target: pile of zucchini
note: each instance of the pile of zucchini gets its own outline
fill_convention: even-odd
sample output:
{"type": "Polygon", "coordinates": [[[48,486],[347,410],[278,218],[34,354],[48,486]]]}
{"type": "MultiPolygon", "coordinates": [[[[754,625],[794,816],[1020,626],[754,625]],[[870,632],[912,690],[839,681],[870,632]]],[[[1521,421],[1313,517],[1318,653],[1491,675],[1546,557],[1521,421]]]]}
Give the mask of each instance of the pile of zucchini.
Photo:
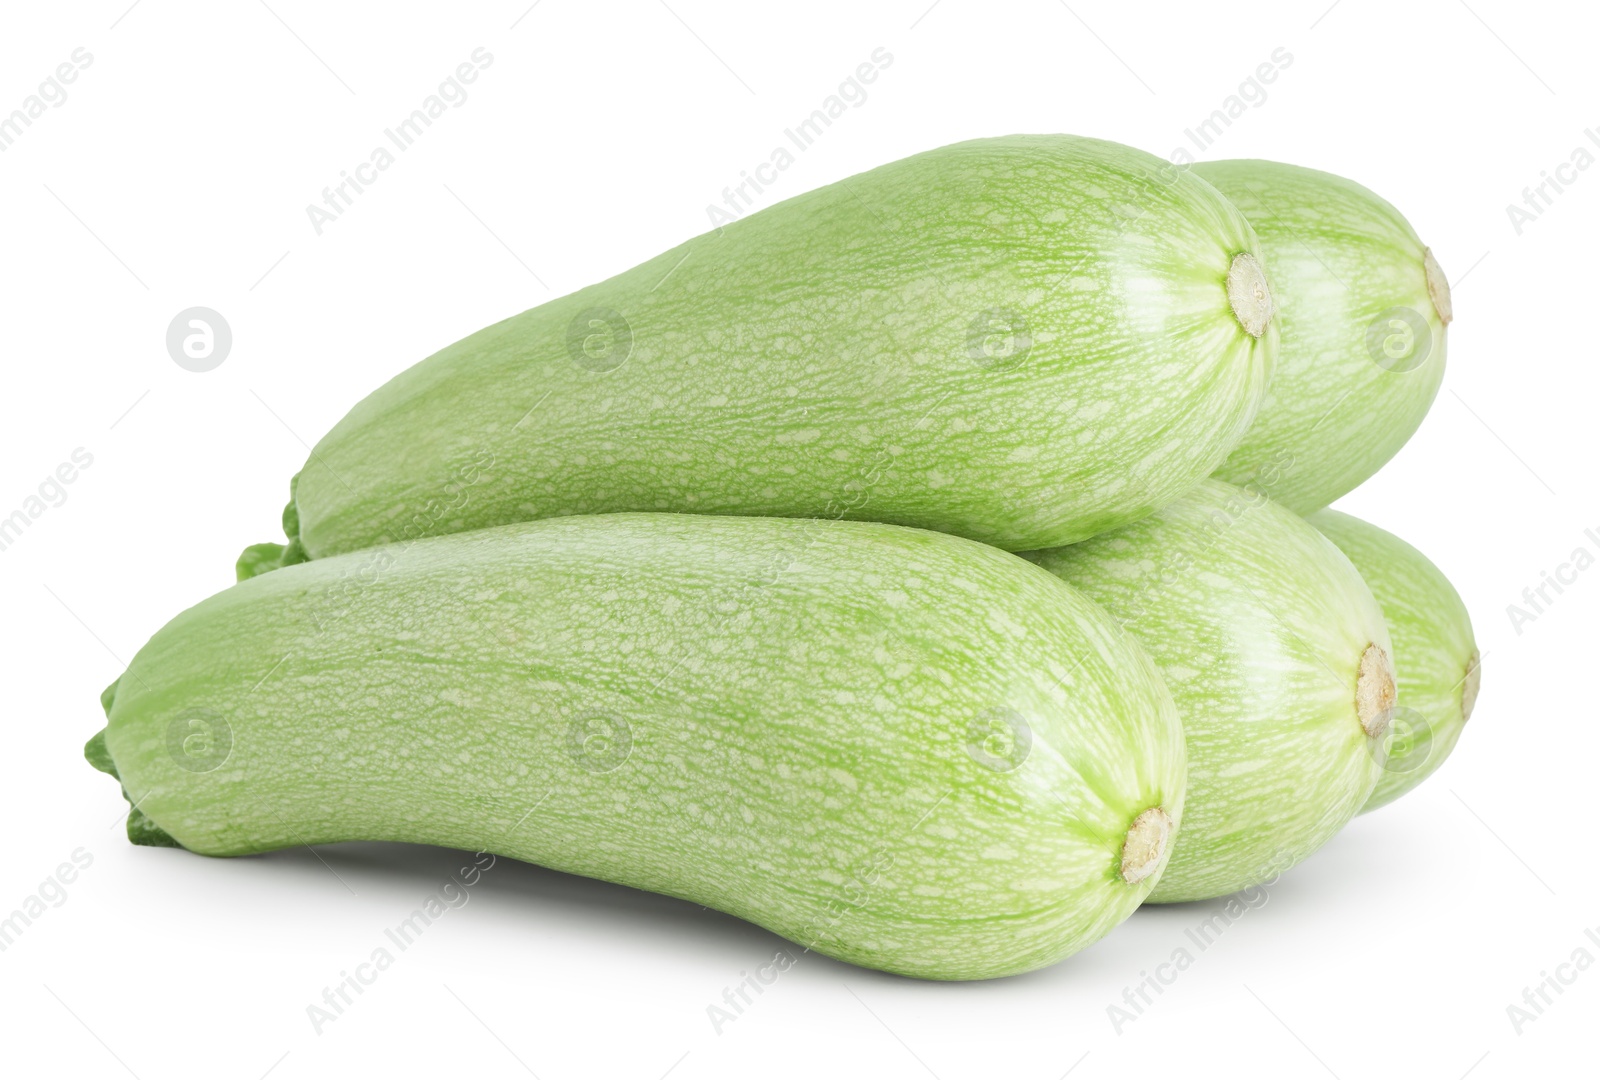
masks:
{"type": "Polygon", "coordinates": [[[235,583],[157,631],[103,698],[108,722],[85,753],[124,788],[132,840],[221,856],[356,839],[418,842],[485,851],[696,901],[759,923],[805,948],[873,968],[935,979],[988,978],[1046,966],[1101,937],[1142,903],[1215,898],[1269,879],[1315,851],[1355,815],[1400,797],[1441,765],[1471,712],[1479,675],[1469,616],[1445,576],[1398,537],[1325,507],[1375,473],[1417,429],[1442,380],[1451,300],[1441,268],[1394,207],[1353,181],[1291,165],[1239,160],[1180,168],[1119,144],[1064,135],[969,141],[898,161],[742,218],[619,275],[476,332],[393,377],[326,434],[292,483],[283,543],[247,548],[235,583]]]}

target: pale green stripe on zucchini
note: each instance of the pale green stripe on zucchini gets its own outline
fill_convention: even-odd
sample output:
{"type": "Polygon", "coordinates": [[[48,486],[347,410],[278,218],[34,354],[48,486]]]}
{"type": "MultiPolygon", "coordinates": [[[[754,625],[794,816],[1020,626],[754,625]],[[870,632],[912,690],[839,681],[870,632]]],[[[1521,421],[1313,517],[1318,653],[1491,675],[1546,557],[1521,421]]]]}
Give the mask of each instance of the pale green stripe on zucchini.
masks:
{"type": "Polygon", "coordinates": [[[1148,656],[1101,609],[1023,559],[949,535],[869,523],[641,514],[558,518],[316,560],[249,579],[178,615],[138,653],[115,689],[103,742],[117,777],[151,824],[191,851],[222,856],[354,839],[408,841],[487,851],[687,899],[741,916],[820,952],[866,966],[942,980],[999,976],[1047,965],[1099,938],[1137,907],[1158,879],[1184,804],[1184,739],[1170,697],[1148,656]]]}
{"type": "Polygon", "coordinates": [[[1400,538],[1358,518],[1333,510],[1322,510],[1307,519],[1342,550],[1361,573],[1380,604],[1393,642],[1399,692],[1386,768],[1362,812],[1383,806],[1418,786],[1442,765],[1454,748],[1472,712],[1480,681],[1479,655],[1467,609],[1449,580],[1426,556],[1400,538]]]}
{"type": "Polygon", "coordinates": [[[1254,226],[1270,270],[1282,337],[1274,376],[1253,426],[1215,475],[1234,484],[1249,485],[1268,469],[1275,475],[1267,493],[1287,507],[1303,514],[1325,506],[1375,474],[1415,433],[1439,390],[1446,362],[1446,327],[1452,316],[1449,285],[1440,266],[1403,216],[1384,199],[1351,180],[1310,169],[1258,159],[1197,163],[1192,169],[1234,202],[1254,226]]]}
{"type": "MultiPolygon", "coordinates": [[[[866,519],[947,531],[1015,551],[1076,541],[1157,509],[1215,469],[1248,429],[1266,385],[1278,337],[1256,239],[1243,215],[1207,183],[1144,152],[1109,142],[1050,134],[977,140],[922,153],[782,202],[694,239],[628,271],[479,331],[404,371],[356,406],[315,448],[294,485],[288,561],[523,520],[621,510],[866,519]]],[[[243,576],[277,565],[276,553],[255,551],[240,562],[243,576]]]]}
{"type": "Polygon", "coordinates": [[[1150,898],[1153,903],[1219,897],[1272,878],[1317,850],[1359,811],[1377,784],[1395,690],[1389,635],[1377,603],[1348,558],[1306,522],[1257,494],[1208,480],[1195,491],[1147,518],[1080,544],[1027,555],[1105,607],[1152,655],[1176,701],[1187,739],[1189,782],[1184,822],[1168,867],[1150,898]]]}

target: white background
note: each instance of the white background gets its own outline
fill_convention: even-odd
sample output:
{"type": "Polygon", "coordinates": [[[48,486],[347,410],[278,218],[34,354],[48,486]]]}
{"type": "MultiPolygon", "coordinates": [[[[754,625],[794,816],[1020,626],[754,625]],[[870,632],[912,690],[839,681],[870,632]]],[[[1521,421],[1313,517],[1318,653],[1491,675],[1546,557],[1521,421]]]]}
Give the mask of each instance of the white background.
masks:
{"type": "Polygon", "coordinates": [[[16,509],[79,446],[94,462],[0,559],[5,743],[0,755],[0,915],[23,902],[79,847],[94,861],[0,957],[0,1056],[13,1072],[214,1078],[384,1075],[1077,1077],[1236,1075],[1477,1078],[1593,1074],[1600,970],[1589,969],[1519,1034],[1506,1009],[1581,946],[1600,960],[1600,874],[1594,863],[1598,569],[1587,570],[1520,633],[1506,609],[1581,546],[1600,554],[1596,448],[1595,255],[1600,168],[1584,173],[1519,235],[1505,211],[1599,126],[1594,19],[1577,4],[1343,1],[1163,5],[1077,0],[750,3],[544,0],[445,5],[116,0],[79,5],[7,4],[0,25],[0,114],[18,106],[78,46],[94,56],[66,98],[0,154],[0,517],[16,509]],[[1181,945],[1217,904],[1145,909],[1096,946],[1046,971],[987,984],[919,984],[808,955],[719,1033],[706,1009],[781,945],[767,932],[696,906],[502,861],[339,1019],[316,1034],[305,1010],[464,860],[448,850],[357,845],[225,861],[127,844],[116,785],[81,761],[80,744],[102,725],[97,693],[171,614],[228,584],[240,546],[278,537],[277,514],[309,444],[389,375],[476,328],[616,272],[706,229],[713,203],[880,45],[894,63],[762,198],[762,205],[915,152],[974,136],[1061,131],[1118,139],[1165,156],[1280,46],[1294,61],[1201,158],[1261,155],[1332,170],[1370,185],[1405,211],[1455,284],[1446,384],[1421,431],[1382,474],[1339,504],[1418,544],[1453,578],[1475,615],[1485,674],[1479,707],[1453,759],[1413,796],[1356,822],[1278,885],[1120,1033],[1106,1008],[1181,945]],[[319,237],[304,210],[480,45],[495,59],[455,107],[319,237]],[[209,374],[180,370],[163,344],[169,320],[195,304],[221,311],[235,335],[227,361],[209,374]]]}

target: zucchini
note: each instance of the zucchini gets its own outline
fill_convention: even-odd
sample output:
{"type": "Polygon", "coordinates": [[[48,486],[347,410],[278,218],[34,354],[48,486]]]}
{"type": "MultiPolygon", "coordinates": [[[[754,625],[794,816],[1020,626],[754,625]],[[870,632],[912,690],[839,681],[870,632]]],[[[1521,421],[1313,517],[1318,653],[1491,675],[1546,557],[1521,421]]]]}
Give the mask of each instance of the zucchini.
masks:
{"type": "Polygon", "coordinates": [[[1385,805],[1416,787],[1441,765],[1454,748],[1476,702],[1480,681],[1479,655],[1467,609],[1448,579],[1426,556],[1400,538],[1358,518],[1337,511],[1322,510],[1307,519],[1342,550],[1360,572],[1380,604],[1390,632],[1397,672],[1397,702],[1384,771],[1362,812],[1385,805]]]}
{"type": "Polygon", "coordinates": [[[287,550],[246,552],[240,574],[391,542],[555,516],[628,511],[866,519],[947,531],[1015,551],[1076,541],[1150,512],[1212,472],[1243,435],[1261,401],[1277,339],[1255,236],[1242,215],[1206,183],[1144,152],[1109,142],[1065,136],[1015,136],[960,143],[892,163],[743,217],[607,280],[480,330],[401,373],[359,404],[316,445],[292,488],[287,550]]]}
{"type": "Polygon", "coordinates": [[[1389,636],[1377,603],[1348,558],[1306,522],[1258,494],[1209,481],[1153,516],[1078,545],[1028,555],[1110,611],[1150,652],[1175,699],[1187,738],[1189,781],[1185,820],[1169,865],[1149,900],[1160,902],[1212,899],[1267,880],[1314,852],[1359,811],[1377,784],[1395,690],[1389,636]]]}
{"type": "Polygon", "coordinates": [[[419,842],[484,851],[692,900],[758,923],[805,947],[861,965],[938,980],[995,977],[1047,965],[1100,937],[1138,906],[1157,879],[1182,811],[1185,745],[1172,702],[1148,657],[1102,610],[1021,558],[953,536],[870,523],[644,514],[564,518],[495,528],[313,561],[248,579],[178,615],[139,651],[111,695],[107,730],[89,752],[113,770],[150,828],[195,853],[233,855],[355,839],[419,842]]]}
{"type": "Polygon", "coordinates": [[[1196,164],[1191,167],[1236,204],[1254,226],[1271,270],[1281,332],[1280,359],[1255,423],[1215,476],[1248,487],[1265,468],[1277,473],[1268,495],[1299,514],[1318,510],[1358,486],[1391,459],[1419,427],[1439,389],[1446,363],[1446,328],[1452,317],[1449,284],[1436,259],[1397,209],[1362,185],[1328,173],[1270,161],[1238,160],[1196,164]]]}

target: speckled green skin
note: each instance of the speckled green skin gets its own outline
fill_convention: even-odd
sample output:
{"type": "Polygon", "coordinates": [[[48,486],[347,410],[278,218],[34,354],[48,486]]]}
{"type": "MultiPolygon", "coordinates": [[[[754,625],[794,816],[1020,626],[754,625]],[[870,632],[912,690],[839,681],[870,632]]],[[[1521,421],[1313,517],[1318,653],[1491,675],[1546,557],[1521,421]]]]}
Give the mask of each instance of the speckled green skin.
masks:
{"type": "Polygon", "coordinates": [[[1187,737],[1189,776],[1186,817],[1167,868],[1149,900],[1154,902],[1197,900],[1224,895],[1271,878],[1315,851],[1359,811],[1379,778],[1382,745],[1365,734],[1356,712],[1355,691],[1360,657],[1370,643],[1389,649],[1388,635],[1378,605],[1349,560],[1305,521],[1258,495],[1211,480],[1154,516],[1078,545],[1028,555],[1108,609],[1151,653],[1174,697],[1187,737]]]}
{"type": "Polygon", "coordinates": [[[1001,551],[947,535],[869,523],[620,514],[520,524],[315,561],[251,578],[178,615],[137,654],[113,695],[104,745],[127,792],[148,819],[191,851],[223,856],[352,839],[411,841],[487,851],[696,901],[748,919],[815,950],[865,966],[941,980],[993,977],[1045,966],[1101,937],[1142,902],[1152,881],[1130,886],[1119,875],[1123,838],[1137,814],[1154,805],[1182,815],[1184,740],[1171,700],[1147,656],[1104,612],[1035,566],[1001,551]],[[168,732],[196,709],[231,729],[232,756],[206,773],[180,768],[168,732]],[[999,710],[1022,719],[1032,741],[1024,758],[1013,726],[984,726],[999,710]]]}
{"type": "Polygon", "coordinates": [[[1277,458],[1283,476],[1268,492],[1275,501],[1302,514],[1319,509],[1358,486],[1391,459],[1419,427],[1439,388],[1446,363],[1446,328],[1428,292],[1424,272],[1424,245],[1398,210],[1363,186],[1328,173],[1270,161],[1238,160],[1196,164],[1192,168],[1237,205],[1254,227],[1266,256],[1281,332],[1280,357],[1254,425],[1215,476],[1247,486],[1265,464],[1277,458]],[[1421,335],[1379,317],[1395,308],[1408,308],[1427,332],[1421,335]],[[1387,341],[1399,359],[1383,351],[1387,341]]]}
{"type": "Polygon", "coordinates": [[[1383,806],[1416,787],[1441,766],[1454,748],[1470,715],[1477,688],[1477,676],[1468,681],[1468,667],[1477,667],[1477,648],[1468,611],[1448,579],[1425,555],[1396,536],[1355,517],[1330,509],[1310,515],[1308,520],[1340,548],[1360,572],[1380,604],[1393,642],[1397,681],[1397,716],[1387,766],[1362,812],[1383,806]]]}
{"type": "Polygon", "coordinates": [[[403,372],[355,407],[315,448],[294,485],[293,558],[321,557],[386,542],[561,515],[637,511],[866,519],[936,529],[1015,550],[1072,542],[1152,511],[1214,470],[1246,431],[1266,385],[1277,330],[1254,339],[1240,327],[1224,288],[1234,255],[1258,249],[1245,217],[1204,182],[1138,149],[1070,136],[1016,136],[961,143],[895,162],[756,212],[610,279],[483,329],[403,372]]]}

